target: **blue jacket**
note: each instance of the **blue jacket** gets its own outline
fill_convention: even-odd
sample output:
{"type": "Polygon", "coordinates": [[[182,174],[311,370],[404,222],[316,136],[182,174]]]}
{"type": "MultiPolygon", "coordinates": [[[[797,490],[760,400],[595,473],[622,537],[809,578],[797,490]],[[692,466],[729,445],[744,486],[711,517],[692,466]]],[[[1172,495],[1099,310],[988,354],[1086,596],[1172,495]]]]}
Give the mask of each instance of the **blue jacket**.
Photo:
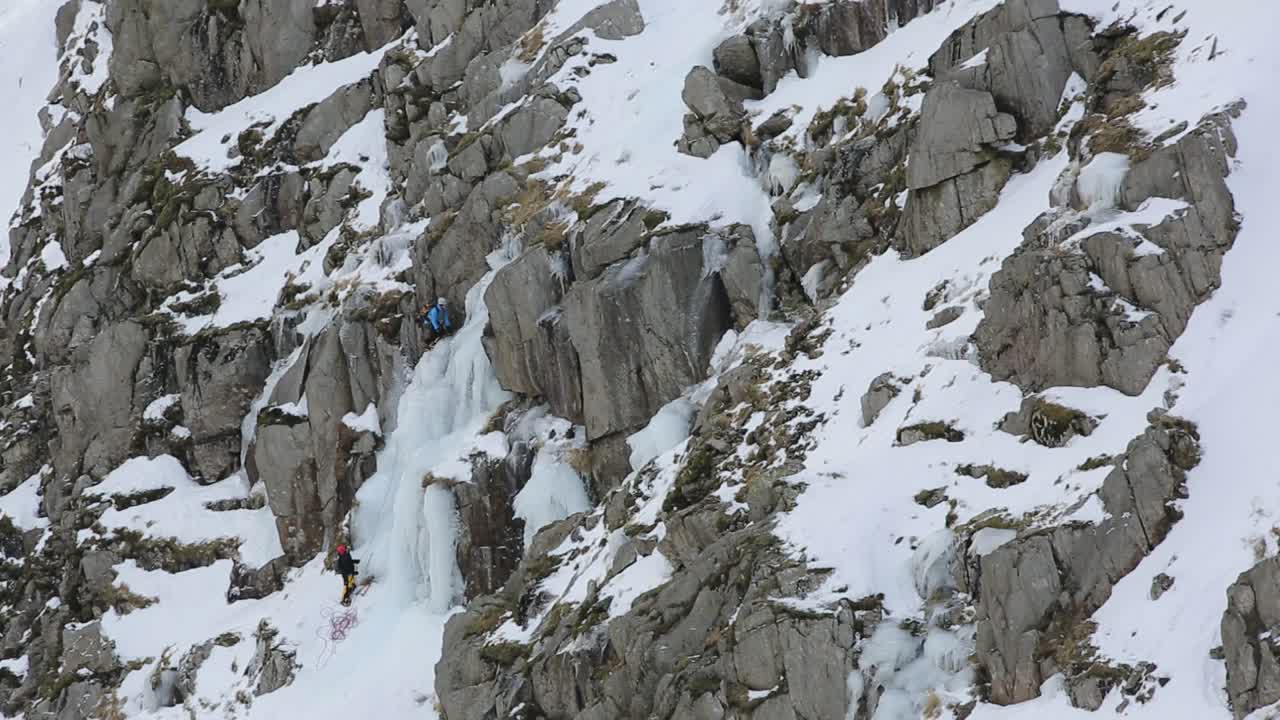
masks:
{"type": "Polygon", "coordinates": [[[447,309],[436,305],[431,308],[427,315],[427,320],[434,331],[438,333],[446,329],[452,329],[452,323],[447,309]]]}

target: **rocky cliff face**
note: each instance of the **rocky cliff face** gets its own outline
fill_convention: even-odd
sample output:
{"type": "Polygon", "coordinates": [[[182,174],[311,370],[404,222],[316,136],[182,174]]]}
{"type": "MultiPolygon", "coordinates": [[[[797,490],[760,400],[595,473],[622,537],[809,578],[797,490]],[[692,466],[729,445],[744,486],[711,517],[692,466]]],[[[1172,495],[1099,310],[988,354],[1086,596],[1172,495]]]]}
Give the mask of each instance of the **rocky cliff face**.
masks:
{"type": "Polygon", "coordinates": [[[38,112],[44,144],[10,163],[31,172],[9,229],[0,324],[0,714],[35,718],[420,716],[463,719],[882,720],[1119,714],[1237,718],[1280,701],[1275,540],[1260,523],[1279,507],[1252,477],[1266,425],[1233,409],[1244,398],[1280,397],[1276,385],[1243,356],[1267,358],[1268,281],[1241,268],[1266,266],[1267,163],[1258,128],[1280,118],[1263,72],[1277,57],[1250,33],[1274,11],[1226,8],[1214,19],[1132,0],[849,0],[672,4],[647,0],[71,0],[47,15],[58,78],[38,112]],[[351,629],[332,610],[331,550],[349,543],[371,583],[351,629]],[[438,297],[450,303],[456,333],[438,339],[418,317],[438,297]],[[1203,625],[1182,641],[1161,641],[1160,621],[1203,625]]]}

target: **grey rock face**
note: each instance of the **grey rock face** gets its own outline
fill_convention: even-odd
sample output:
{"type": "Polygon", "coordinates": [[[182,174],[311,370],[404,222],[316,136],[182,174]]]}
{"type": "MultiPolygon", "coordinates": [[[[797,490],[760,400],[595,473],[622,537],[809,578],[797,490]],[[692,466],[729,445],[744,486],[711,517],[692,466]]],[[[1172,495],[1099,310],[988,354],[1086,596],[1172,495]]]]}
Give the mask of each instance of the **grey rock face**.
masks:
{"type": "Polygon", "coordinates": [[[902,128],[883,137],[873,136],[844,142],[816,154],[813,160],[825,177],[828,189],[816,206],[781,228],[783,259],[798,279],[808,276],[815,280],[808,288],[817,292],[811,301],[827,297],[838,287],[840,281],[853,275],[874,256],[888,247],[897,222],[896,215],[883,213],[884,202],[902,189],[902,165],[907,159],[912,134],[910,128],[902,128]],[[896,188],[882,195],[889,186],[896,188]]]}
{"type": "Polygon", "coordinates": [[[926,96],[909,167],[908,182],[911,192],[897,236],[898,249],[911,256],[922,254],[951,238],[993,208],[1010,173],[1009,159],[1002,157],[999,148],[1016,136],[1025,141],[1051,132],[1058,119],[1059,105],[1068,80],[1074,71],[1089,79],[1100,61],[1091,46],[1087,24],[1077,17],[1061,13],[1057,0],[1011,0],[957,29],[930,59],[930,71],[939,80],[926,96]]]}
{"type": "Polygon", "coordinates": [[[650,243],[650,254],[613,266],[596,280],[574,284],[564,302],[569,332],[578,353],[581,367],[585,423],[592,440],[640,426],[660,407],[680,394],[683,388],[704,374],[715,344],[731,323],[728,297],[718,276],[704,277],[703,233],[695,231],[677,231],[655,237],[650,243]]]}
{"type": "Polygon", "coordinates": [[[765,271],[752,229],[744,225],[735,225],[716,235],[717,240],[725,243],[725,257],[719,273],[729,299],[735,328],[740,330],[762,315],[762,294],[765,283],[765,271]]]}
{"type": "Polygon", "coordinates": [[[662,216],[645,210],[639,203],[623,200],[614,200],[595,211],[588,219],[573,230],[571,237],[573,272],[575,279],[588,280],[596,278],[607,266],[628,257],[643,244],[650,224],[661,222],[662,216]]]}
{"type": "Polygon", "coordinates": [[[1185,495],[1185,472],[1199,463],[1198,436],[1191,425],[1173,418],[1155,417],[1153,426],[1133,442],[1097,491],[1108,517],[1098,524],[1064,526],[1026,535],[1004,545],[979,560],[979,584],[977,656],[991,678],[991,701],[1007,705],[1037,697],[1042,680],[1060,671],[1072,679],[1085,668],[1055,666],[1054,657],[1087,657],[1088,653],[1065,647],[1056,654],[1046,651],[1072,635],[1074,624],[1082,622],[1108,599],[1114,586],[1163,540],[1180,515],[1172,503],[1185,495]]]}
{"type": "Polygon", "coordinates": [[[983,91],[966,89],[953,82],[941,82],[929,90],[923,102],[919,126],[910,155],[908,170],[908,187],[916,191],[971,172],[992,159],[994,153],[987,147],[1011,139],[1016,131],[1016,122],[1013,116],[998,111],[992,94],[983,91]]]}
{"type": "Polygon", "coordinates": [[[1231,708],[1235,718],[1242,718],[1254,710],[1280,701],[1280,651],[1270,637],[1272,629],[1280,624],[1280,558],[1273,557],[1261,561],[1245,572],[1227,590],[1228,604],[1221,621],[1221,630],[1227,675],[1227,688],[1231,708]]]}
{"type": "Polygon", "coordinates": [[[162,84],[186,88],[197,108],[210,113],[276,84],[300,63],[312,47],[316,30],[311,6],[286,0],[248,0],[237,7],[219,8],[197,0],[122,0],[108,4],[107,24],[113,35],[114,51],[111,58],[111,70],[121,93],[130,98],[162,84]]]}
{"type": "MultiPolygon", "coordinates": [[[[404,0],[355,0],[364,32],[366,47],[372,49],[380,47],[399,36],[410,18],[404,0]]],[[[425,6],[425,1],[419,0],[419,5],[425,6]]]]}
{"type": "MultiPolygon", "coordinates": [[[[400,324],[387,322],[400,312],[399,295],[381,298],[371,297],[353,303],[325,331],[308,340],[295,363],[283,373],[263,411],[256,418],[256,432],[246,463],[250,481],[263,483],[289,563],[303,563],[327,543],[333,542],[362,482],[374,472],[379,439],[369,432],[353,430],[342,421],[348,413],[363,414],[371,403],[377,407],[379,422],[385,433],[395,426],[393,386],[404,362],[385,335],[397,336],[400,324]]],[[[254,588],[268,588],[278,582],[279,569],[274,563],[254,571],[237,570],[229,593],[257,592],[254,588]]]]}
{"type": "Polygon", "coordinates": [[[319,549],[323,540],[324,526],[321,513],[323,508],[319,495],[317,472],[309,426],[304,419],[296,422],[284,420],[277,424],[264,424],[260,418],[256,434],[254,448],[255,467],[259,476],[264,479],[268,498],[286,554],[299,559],[309,556],[319,549]]]}
{"type": "Polygon", "coordinates": [[[569,336],[569,329],[561,303],[567,288],[567,278],[552,271],[556,267],[563,267],[568,262],[561,252],[550,252],[544,247],[535,247],[497,273],[485,294],[494,339],[490,354],[498,377],[504,388],[523,394],[544,397],[557,415],[578,423],[583,420],[582,393],[578,356],[569,336]]]}
{"type": "Polygon", "coordinates": [[[176,350],[174,355],[184,418],[192,434],[192,472],[209,484],[223,479],[238,467],[241,444],[241,422],[270,371],[271,359],[270,338],[265,330],[253,326],[192,339],[176,350]]]}
{"type": "Polygon", "coordinates": [[[1221,258],[1234,242],[1236,230],[1233,205],[1225,184],[1228,160],[1236,151],[1228,113],[1207,117],[1197,130],[1134,166],[1122,190],[1123,209],[1132,210],[1152,196],[1185,201],[1188,206],[1155,224],[1134,229],[1160,252],[1136,254],[1133,236],[1104,231],[1082,239],[1079,252],[1061,252],[1061,240],[1088,227],[1085,219],[1063,212],[1043,216],[1024,231],[1024,242],[992,279],[990,301],[974,336],[984,368],[998,379],[1009,379],[1024,388],[1036,390],[1055,385],[1107,385],[1130,395],[1140,394],[1184,328],[1193,309],[1220,285],[1221,258]]]}
{"type": "Polygon", "coordinates": [[[457,547],[458,565],[466,582],[465,597],[470,599],[496,592],[504,585],[519,563],[523,550],[523,523],[515,519],[512,504],[515,496],[531,476],[534,453],[525,445],[517,444],[506,459],[499,461],[476,459],[473,463],[472,482],[455,485],[453,491],[457,499],[461,530],[457,547]]]}
{"type": "Polygon", "coordinates": [[[899,249],[909,256],[919,255],[932,249],[970,225],[996,205],[1000,191],[1010,175],[1010,165],[992,146],[1012,138],[1017,130],[1013,117],[997,111],[993,97],[988,92],[966,89],[950,81],[936,84],[926,95],[908,166],[908,186],[910,192],[896,239],[899,249]]]}
{"type": "Polygon", "coordinates": [[[877,3],[865,3],[854,0],[838,0],[820,6],[809,19],[812,39],[824,53],[834,56],[845,56],[860,53],[877,44],[888,35],[891,25],[905,24],[919,15],[930,12],[936,3],[932,0],[893,0],[877,3]]]}
{"type": "Polygon", "coordinates": [[[555,99],[539,97],[532,100],[520,109],[514,112],[502,122],[499,131],[503,146],[511,159],[518,158],[547,144],[563,126],[569,114],[568,109],[555,99]]]}
{"type": "Polygon", "coordinates": [[[114,651],[114,643],[102,633],[101,622],[94,621],[78,627],[67,627],[63,632],[62,642],[63,650],[62,660],[64,673],[74,674],[83,669],[95,674],[108,672],[119,666],[114,651]]]}
{"type": "Polygon", "coordinates": [[[794,70],[802,77],[807,77],[807,68],[804,56],[807,48],[814,47],[829,55],[842,56],[859,53],[877,44],[887,36],[891,27],[903,25],[933,9],[937,3],[933,0],[889,0],[885,2],[865,3],[854,0],[838,0],[813,7],[792,8],[792,33],[788,39],[779,22],[760,21],[749,28],[748,35],[756,52],[761,72],[764,94],[773,92],[779,80],[794,70]]]}
{"type": "Polygon", "coordinates": [[[148,341],[147,332],[139,325],[130,321],[105,327],[92,342],[77,351],[74,364],[56,368],[51,377],[51,401],[58,432],[53,449],[54,468],[65,477],[78,475],[81,468],[97,477],[103,477],[127,457],[142,409],[134,401],[134,378],[148,341]]]}
{"type": "Polygon", "coordinates": [[[519,187],[511,175],[499,172],[488,177],[473,190],[452,223],[439,239],[434,242],[430,231],[421,238],[415,248],[418,259],[414,266],[423,268],[417,282],[417,296],[423,300],[440,296],[446,296],[454,308],[464,307],[465,292],[488,271],[486,256],[497,247],[505,228],[500,211],[518,195],[519,187]]]}
{"type": "Polygon", "coordinates": [[[1037,137],[1051,130],[1056,122],[1063,91],[1071,74],[1078,71],[1085,80],[1091,79],[1099,61],[1092,49],[1088,26],[1081,17],[1063,13],[1057,0],[1010,0],[965,25],[950,36],[930,59],[930,71],[938,78],[949,74],[967,87],[989,91],[1001,105],[1017,117],[1024,137],[1037,137]],[[980,65],[966,62],[985,50],[987,54],[980,65]]]}

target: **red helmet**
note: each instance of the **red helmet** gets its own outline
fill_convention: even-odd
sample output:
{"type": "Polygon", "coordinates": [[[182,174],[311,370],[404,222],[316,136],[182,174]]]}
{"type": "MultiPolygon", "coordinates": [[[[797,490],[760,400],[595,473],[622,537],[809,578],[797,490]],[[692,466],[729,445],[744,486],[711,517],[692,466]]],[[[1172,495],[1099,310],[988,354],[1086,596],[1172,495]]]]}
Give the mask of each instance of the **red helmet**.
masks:
{"type": "Polygon", "coordinates": [[[346,554],[347,552],[347,546],[345,545],[339,545],[337,548],[337,553],[340,554],[346,554]]]}

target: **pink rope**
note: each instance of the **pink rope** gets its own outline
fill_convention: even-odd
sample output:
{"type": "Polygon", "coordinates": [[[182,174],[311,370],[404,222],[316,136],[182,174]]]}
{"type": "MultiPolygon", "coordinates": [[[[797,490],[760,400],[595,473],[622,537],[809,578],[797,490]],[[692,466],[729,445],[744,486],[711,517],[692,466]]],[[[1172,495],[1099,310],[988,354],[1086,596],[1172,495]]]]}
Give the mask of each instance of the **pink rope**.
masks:
{"type": "Polygon", "coordinates": [[[340,609],[329,607],[322,610],[322,615],[327,622],[317,628],[317,636],[322,642],[322,648],[317,667],[323,668],[336,652],[338,644],[347,638],[349,634],[358,624],[358,616],[355,607],[340,609]]]}

